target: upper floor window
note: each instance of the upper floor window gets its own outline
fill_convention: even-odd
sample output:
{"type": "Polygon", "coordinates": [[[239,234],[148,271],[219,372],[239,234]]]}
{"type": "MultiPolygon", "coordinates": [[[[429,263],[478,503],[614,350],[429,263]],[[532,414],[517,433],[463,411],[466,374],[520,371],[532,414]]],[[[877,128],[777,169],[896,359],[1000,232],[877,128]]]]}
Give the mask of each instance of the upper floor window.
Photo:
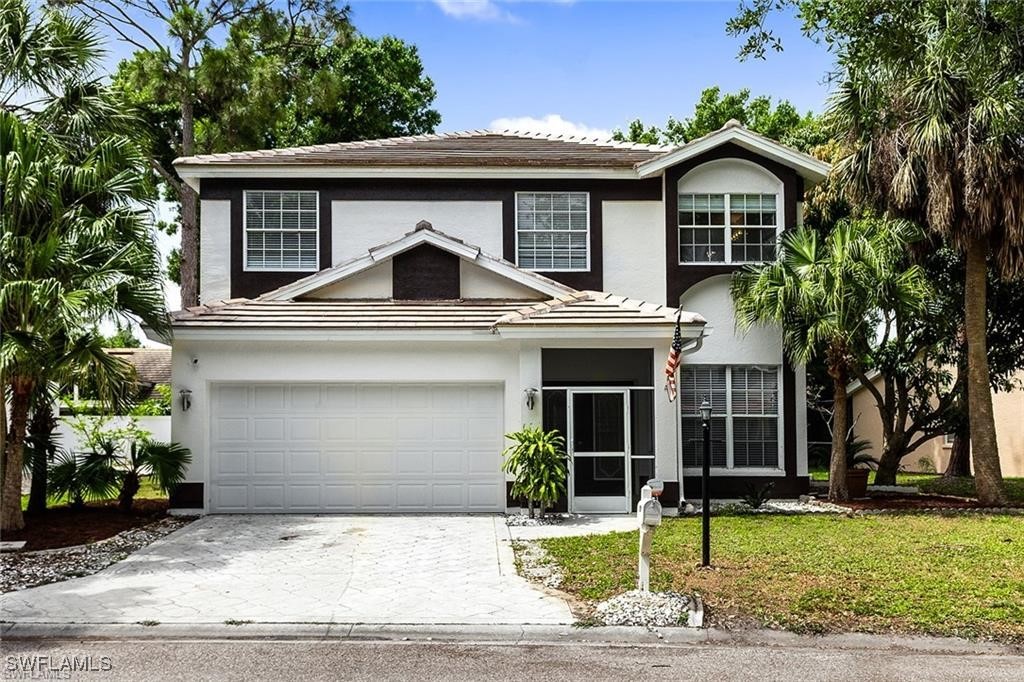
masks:
{"type": "Polygon", "coordinates": [[[317,191],[293,191],[261,190],[244,192],[245,270],[304,271],[314,271],[318,269],[319,257],[318,237],[319,233],[318,197],[317,191]]]}
{"type": "Polygon", "coordinates": [[[712,406],[711,431],[711,466],[732,469],[746,468],[779,469],[779,368],[754,366],[682,365],[680,369],[679,394],[684,467],[701,466],[702,450],[701,419],[697,415],[700,404],[706,398],[712,406]]]}
{"type": "Polygon", "coordinates": [[[516,196],[516,242],[517,264],[522,268],[541,271],[589,271],[589,194],[585,192],[518,192],[516,196]]]}
{"type": "Polygon", "coordinates": [[[679,263],[727,263],[760,262],[774,259],[777,235],[777,196],[773,194],[706,194],[680,193],[678,197],[679,263]]]}

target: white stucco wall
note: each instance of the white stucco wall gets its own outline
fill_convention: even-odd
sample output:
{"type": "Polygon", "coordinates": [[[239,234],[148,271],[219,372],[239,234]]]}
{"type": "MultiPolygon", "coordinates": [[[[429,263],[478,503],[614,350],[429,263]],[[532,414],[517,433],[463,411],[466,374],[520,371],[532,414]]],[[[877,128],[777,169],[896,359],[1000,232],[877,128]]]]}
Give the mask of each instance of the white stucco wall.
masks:
{"type": "MultiPolygon", "coordinates": [[[[512,431],[527,423],[539,424],[543,415],[539,397],[532,410],[526,406],[524,388],[542,388],[541,353],[542,347],[581,347],[580,340],[512,341],[490,336],[463,342],[416,341],[416,353],[408,353],[409,341],[337,342],[247,342],[242,349],[237,342],[176,340],[172,384],[175,397],[181,389],[192,390],[192,408],[186,413],[175,400],[171,422],[172,438],[193,450],[193,461],[186,480],[196,482],[209,481],[210,405],[211,385],[221,382],[414,382],[501,383],[504,387],[503,431],[512,431]]],[[[656,476],[677,481],[677,447],[675,405],[667,402],[660,384],[662,365],[669,349],[669,340],[654,343],[656,476]]],[[[650,340],[595,341],[594,347],[652,348],[650,340]]]]}
{"type": "Polygon", "coordinates": [[[386,299],[391,298],[393,291],[393,260],[387,260],[364,271],[311,294],[309,298],[328,299],[351,298],[386,299]]]}
{"type": "Polygon", "coordinates": [[[493,299],[507,298],[512,299],[546,299],[550,297],[494,273],[486,270],[465,260],[460,260],[460,285],[462,297],[468,299],[474,298],[493,299]]]}
{"type": "MultiPolygon", "coordinates": [[[[114,416],[107,419],[104,429],[109,430],[126,427],[133,418],[139,428],[150,433],[152,440],[160,442],[167,442],[171,440],[171,416],[141,416],[137,417],[121,416],[114,416]]],[[[55,432],[58,438],[58,443],[61,448],[73,452],[84,452],[84,443],[78,432],[71,426],[77,419],[72,417],[61,417],[58,422],[55,432]]],[[[86,416],[80,418],[87,421],[103,419],[102,417],[86,416]]]]}
{"type": "Polygon", "coordinates": [[[200,298],[202,302],[230,299],[230,201],[203,199],[201,203],[200,228],[200,298]]]}
{"type": "Polygon", "coordinates": [[[783,184],[776,176],[755,163],[741,159],[721,159],[708,162],[695,168],[680,179],[678,191],[702,193],[779,193],[778,207],[784,207],[783,184]]]}
{"type": "Polygon", "coordinates": [[[687,356],[685,361],[697,364],[781,364],[781,335],[778,330],[766,327],[756,327],[748,331],[737,330],[734,310],[729,290],[730,275],[720,275],[705,280],[693,286],[681,296],[680,305],[684,310],[699,312],[713,328],[713,334],[698,352],[687,356]]]}
{"type": "Polygon", "coordinates": [[[665,242],[665,221],[664,204],[660,201],[604,201],[603,206],[603,287],[605,291],[651,302],[664,303],[666,293],[665,242]]]}
{"type": "Polygon", "coordinates": [[[413,230],[419,221],[428,220],[433,228],[481,248],[485,252],[498,257],[502,257],[502,206],[500,201],[333,201],[331,211],[333,264],[339,264],[366,253],[370,248],[396,239],[413,230]]]}

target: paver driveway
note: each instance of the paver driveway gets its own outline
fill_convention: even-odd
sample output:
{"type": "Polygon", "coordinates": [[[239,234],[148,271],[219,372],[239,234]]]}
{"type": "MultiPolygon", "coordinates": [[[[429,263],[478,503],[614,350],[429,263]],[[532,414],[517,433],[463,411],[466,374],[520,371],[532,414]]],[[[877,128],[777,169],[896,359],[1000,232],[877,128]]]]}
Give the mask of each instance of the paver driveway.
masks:
{"type": "Polygon", "coordinates": [[[406,623],[569,623],[573,620],[565,602],[537,589],[516,574],[504,519],[497,516],[215,516],[205,517],[95,575],[9,593],[0,597],[0,614],[5,621],[60,623],[131,623],[150,620],[165,623],[221,623],[228,620],[267,622],[406,623]]]}

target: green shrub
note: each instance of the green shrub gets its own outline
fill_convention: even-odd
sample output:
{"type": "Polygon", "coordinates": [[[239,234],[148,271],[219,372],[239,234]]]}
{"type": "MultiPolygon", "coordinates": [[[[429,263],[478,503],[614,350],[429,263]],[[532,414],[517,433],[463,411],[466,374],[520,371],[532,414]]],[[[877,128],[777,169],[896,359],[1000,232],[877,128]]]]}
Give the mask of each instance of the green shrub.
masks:
{"type": "Polygon", "coordinates": [[[546,431],[536,426],[525,426],[520,430],[504,436],[515,443],[504,451],[503,470],[515,477],[511,492],[513,496],[526,497],[530,516],[534,517],[534,503],[539,504],[543,516],[547,507],[554,503],[566,489],[567,468],[564,438],[556,430],[546,431]]]}

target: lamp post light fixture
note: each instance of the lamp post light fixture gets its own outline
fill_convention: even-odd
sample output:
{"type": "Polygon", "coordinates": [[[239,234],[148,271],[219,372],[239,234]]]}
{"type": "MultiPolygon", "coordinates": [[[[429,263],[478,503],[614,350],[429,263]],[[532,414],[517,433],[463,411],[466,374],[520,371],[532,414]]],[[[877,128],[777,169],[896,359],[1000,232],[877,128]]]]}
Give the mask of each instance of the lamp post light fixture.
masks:
{"type": "Polygon", "coordinates": [[[702,465],[702,504],[701,508],[702,526],[702,567],[710,567],[710,466],[711,452],[710,423],[712,408],[709,402],[705,396],[699,408],[701,420],[703,444],[702,465]]]}

